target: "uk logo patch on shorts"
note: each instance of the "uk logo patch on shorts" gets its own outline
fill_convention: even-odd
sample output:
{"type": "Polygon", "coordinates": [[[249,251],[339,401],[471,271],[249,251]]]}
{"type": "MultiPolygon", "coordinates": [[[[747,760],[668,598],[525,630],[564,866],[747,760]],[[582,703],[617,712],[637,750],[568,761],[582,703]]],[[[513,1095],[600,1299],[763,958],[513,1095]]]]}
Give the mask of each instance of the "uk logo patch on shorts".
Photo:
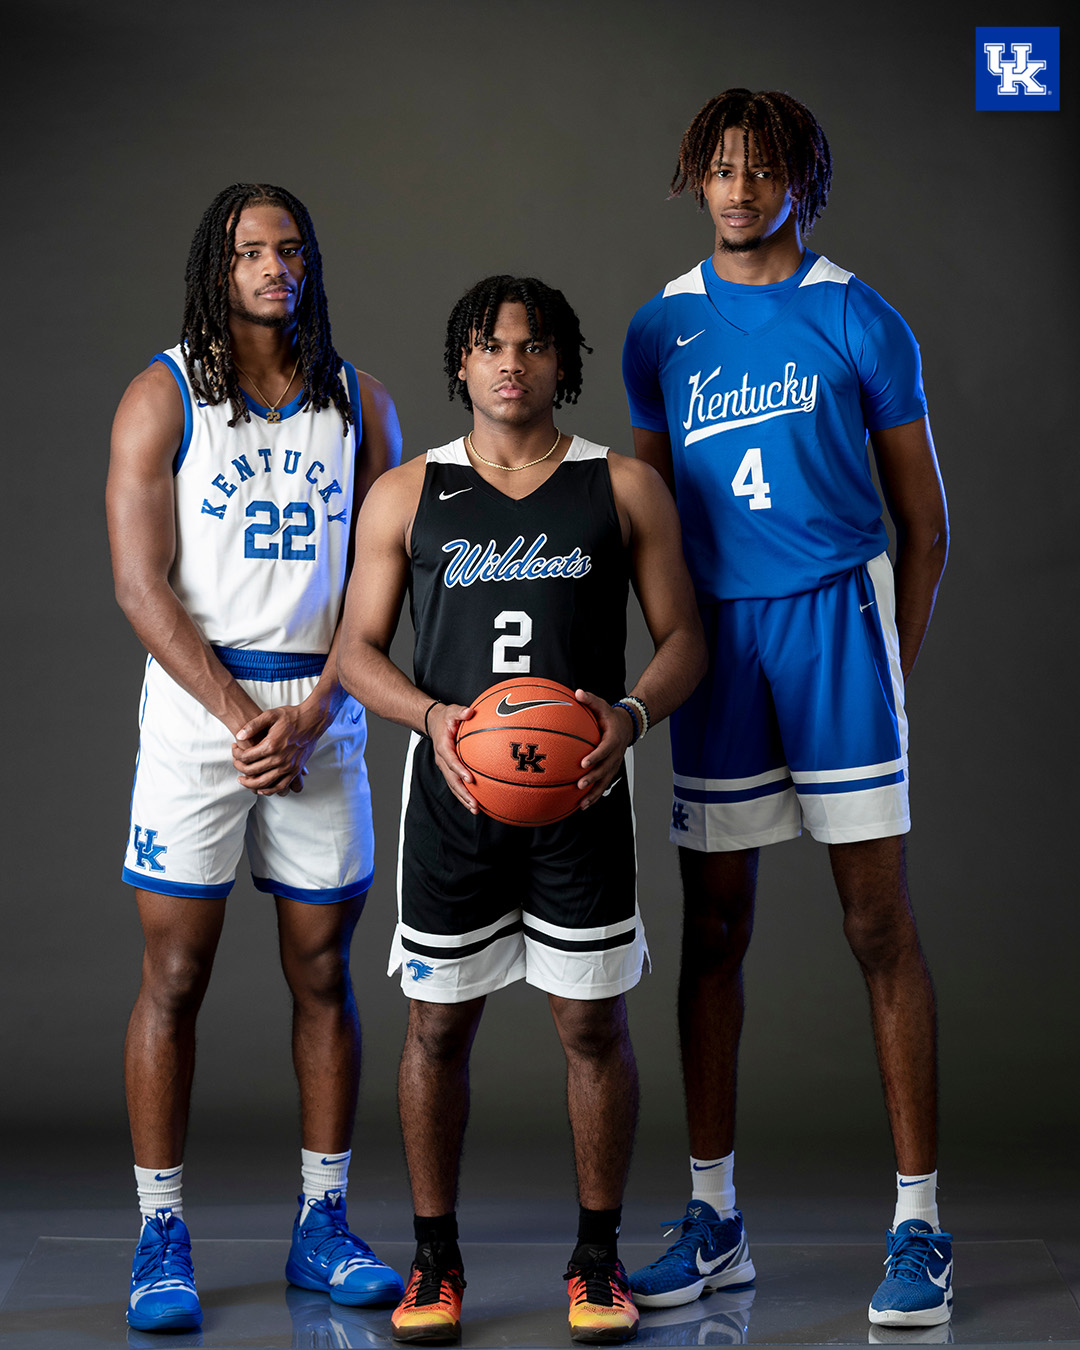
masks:
{"type": "Polygon", "coordinates": [[[1060,27],[1010,26],[1008,27],[976,27],[976,111],[1055,111],[1060,109],[1060,27]]]}

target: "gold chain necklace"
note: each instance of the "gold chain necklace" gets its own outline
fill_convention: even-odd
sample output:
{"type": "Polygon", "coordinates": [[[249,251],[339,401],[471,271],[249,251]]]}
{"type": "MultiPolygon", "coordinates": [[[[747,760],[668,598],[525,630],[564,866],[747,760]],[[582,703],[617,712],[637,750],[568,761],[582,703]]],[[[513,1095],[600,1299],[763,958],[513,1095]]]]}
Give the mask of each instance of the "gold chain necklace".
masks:
{"type": "Polygon", "coordinates": [[[465,443],[469,451],[482,463],[490,467],[509,472],[520,471],[537,465],[549,459],[559,444],[563,433],[556,427],[557,436],[552,446],[543,456],[523,464],[510,466],[489,460],[476,451],[471,440],[471,432],[466,435],[465,443]]]}
{"type": "Polygon", "coordinates": [[[267,412],[265,420],[269,423],[276,423],[281,421],[281,415],[278,408],[291,386],[298,370],[299,361],[298,357],[288,381],[284,389],[278,399],[271,403],[266,396],[259,388],[250,374],[234,360],[234,364],[237,370],[246,377],[254,390],[267,408],[267,412]]]}

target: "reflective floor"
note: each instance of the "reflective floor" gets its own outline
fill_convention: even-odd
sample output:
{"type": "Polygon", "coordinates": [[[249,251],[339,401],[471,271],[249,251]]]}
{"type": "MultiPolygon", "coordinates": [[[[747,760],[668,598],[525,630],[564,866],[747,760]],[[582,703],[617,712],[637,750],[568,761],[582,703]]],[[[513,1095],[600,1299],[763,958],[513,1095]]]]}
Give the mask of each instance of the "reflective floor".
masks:
{"type": "MultiPolygon", "coordinates": [[[[881,1245],[867,1243],[753,1244],[758,1277],[755,1289],[711,1295],[688,1306],[643,1314],[638,1345],[843,1345],[893,1343],[1019,1344],[1080,1342],[1080,1311],[1042,1240],[956,1243],[957,1294],[954,1321],[939,1328],[898,1330],[868,1326],[865,1306],[880,1274],[881,1245]]],[[[286,1286],[282,1274],[289,1244],[279,1239],[194,1239],[193,1248],[205,1318],[201,1333],[158,1335],[129,1331],[123,1320],[133,1241],[127,1239],[39,1237],[0,1306],[0,1345],[9,1350],[95,1350],[99,1347],[218,1348],[294,1347],[298,1350],[390,1346],[388,1310],[355,1310],[333,1304],[326,1296],[286,1286]]],[[[569,1347],[562,1271],[567,1256],[565,1243],[462,1243],[469,1283],[464,1306],[462,1347],[569,1347]]],[[[378,1254],[403,1272],[411,1257],[411,1243],[381,1241],[378,1254]]],[[[620,1250],[629,1268],[655,1258],[656,1245],[624,1243],[620,1250]]]]}

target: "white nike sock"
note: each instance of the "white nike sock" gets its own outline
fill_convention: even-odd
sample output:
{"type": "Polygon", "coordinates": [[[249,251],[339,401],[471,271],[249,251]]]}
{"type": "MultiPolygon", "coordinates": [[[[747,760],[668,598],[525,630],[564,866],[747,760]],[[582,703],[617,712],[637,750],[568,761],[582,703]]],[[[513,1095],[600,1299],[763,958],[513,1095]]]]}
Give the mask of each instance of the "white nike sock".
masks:
{"type": "Polygon", "coordinates": [[[913,1219],[920,1219],[930,1224],[935,1231],[940,1231],[940,1227],[936,1200],[937,1170],[927,1174],[905,1175],[897,1173],[897,1199],[892,1227],[894,1232],[900,1223],[913,1219]]]}
{"type": "Polygon", "coordinates": [[[183,1217],[182,1191],[183,1165],[175,1167],[147,1168],[134,1166],[140,1212],[144,1218],[153,1217],[158,1208],[169,1207],[178,1218],[183,1217]]]}
{"type": "Polygon", "coordinates": [[[322,1200],[327,1191],[339,1191],[344,1199],[347,1193],[349,1165],[352,1151],[326,1154],[301,1148],[302,1190],[306,1207],[313,1200],[322,1200]]]}
{"type": "Polygon", "coordinates": [[[692,1199],[704,1201],[711,1205],[721,1219],[731,1218],[735,1210],[735,1190],[733,1180],[734,1151],[723,1158],[710,1160],[691,1158],[692,1199]]]}

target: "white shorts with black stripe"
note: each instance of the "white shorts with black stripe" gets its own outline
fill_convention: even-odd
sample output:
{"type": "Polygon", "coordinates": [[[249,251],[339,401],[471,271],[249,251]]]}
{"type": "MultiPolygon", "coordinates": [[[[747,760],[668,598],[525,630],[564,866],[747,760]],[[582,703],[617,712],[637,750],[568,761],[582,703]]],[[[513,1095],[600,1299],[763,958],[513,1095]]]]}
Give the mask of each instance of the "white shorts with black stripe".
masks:
{"type": "Polygon", "coordinates": [[[435,763],[430,741],[413,733],[405,763],[398,875],[399,919],[391,948],[388,975],[400,970],[403,991],[413,999],[454,1004],[483,996],[520,979],[556,996],[592,1000],[619,995],[638,983],[648,954],[637,902],[631,756],[628,752],[624,772],[606,796],[589,809],[549,826],[530,828],[508,825],[467,812],[453,797],[435,763]]]}

